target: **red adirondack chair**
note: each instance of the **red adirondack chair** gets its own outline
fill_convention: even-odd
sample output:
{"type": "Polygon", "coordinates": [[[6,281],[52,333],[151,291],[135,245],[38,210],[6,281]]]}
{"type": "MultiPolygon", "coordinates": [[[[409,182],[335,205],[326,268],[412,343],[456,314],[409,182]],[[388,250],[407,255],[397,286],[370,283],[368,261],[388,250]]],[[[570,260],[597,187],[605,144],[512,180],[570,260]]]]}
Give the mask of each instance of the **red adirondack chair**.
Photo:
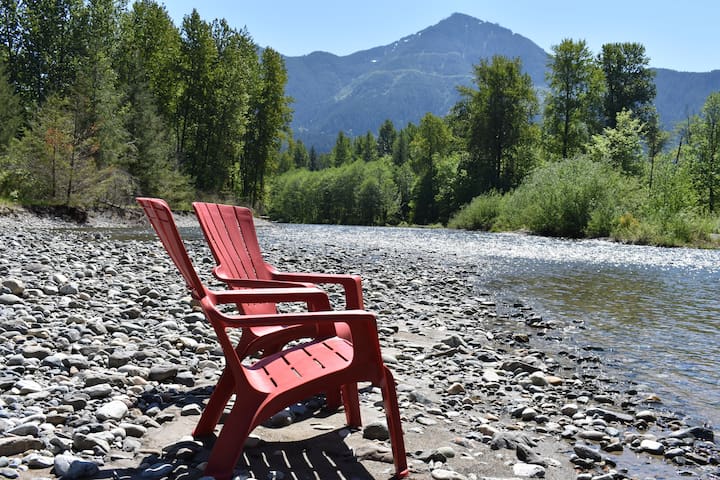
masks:
{"type": "MultiPolygon", "coordinates": [[[[220,480],[230,479],[242,452],[246,438],[255,427],[281,409],[328,389],[342,390],[347,424],[353,427],[361,426],[359,403],[347,400],[357,398],[357,381],[369,381],[381,388],[395,466],[396,478],[405,477],[408,472],[400,415],[392,373],[382,362],[375,316],[364,310],[322,311],[295,313],[227,314],[217,307],[224,304],[244,305],[249,303],[308,302],[308,307],[328,307],[325,291],[310,287],[252,288],[240,290],[212,291],[203,284],[188,255],[167,204],[160,199],[137,198],[168,253],[182,275],[193,297],[198,300],[207,319],[213,327],[226,359],[226,370],[233,380],[227,383],[235,394],[235,402],[212,449],[205,473],[220,480]],[[245,329],[251,327],[282,328],[286,325],[325,325],[332,327],[339,322],[346,325],[350,335],[346,338],[335,335],[307,341],[268,355],[250,365],[243,363],[242,350],[232,343],[227,331],[238,328],[245,329]]],[[[198,437],[211,435],[224,407],[220,402],[207,406],[192,435],[198,437]]]]}
{"type": "MultiPolygon", "coordinates": [[[[363,310],[363,303],[361,278],[357,275],[293,272],[282,272],[264,261],[256,232],[252,211],[248,208],[214,203],[194,202],[193,207],[203,232],[217,265],[213,270],[214,276],[234,289],[256,288],[260,286],[269,286],[273,287],[312,286],[316,284],[339,284],[344,288],[346,309],[363,310]]],[[[287,342],[286,338],[297,338],[300,329],[305,337],[313,338],[329,333],[316,330],[331,328],[328,324],[318,325],[305,324],[286,326],[294,330],[286,332],[284,337],[275,329],[270,331],[260,328],[250,328],[243,332],[255,351],[262,338],[266,354],[277,351],[287,342]],[[277,340],[270,343],[268,338],[277,340]]],[[[244,314],[278,313],[273,303],[237,305],[244,314]]],[[[335,409],[341,405],[341,392],[329,390],[326,394],[326,404],[329,409],[335,409]]],[[[350,333],[344,324],[334,325],[338,335],[350,338],[350,333]]],[[[230,389],[218,391],[227,394],[226,403],[229,398],[230,389]]],[[[344,400],[359,403],[357,398],[344,400]]]]}

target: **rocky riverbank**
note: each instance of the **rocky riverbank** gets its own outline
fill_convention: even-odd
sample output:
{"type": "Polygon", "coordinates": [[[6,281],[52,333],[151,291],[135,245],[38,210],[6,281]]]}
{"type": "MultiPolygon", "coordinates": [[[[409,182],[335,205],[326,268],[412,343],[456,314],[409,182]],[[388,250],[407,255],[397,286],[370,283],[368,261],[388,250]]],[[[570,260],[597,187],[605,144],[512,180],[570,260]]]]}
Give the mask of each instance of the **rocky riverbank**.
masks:
{"type": "MultiPolygon", "coordinates": [[[[563,325],[548,322],[526,305],[497,305],[490,292],[476,292],[464,266],[399,248],[396,252],[345,248],[328,238],[320,249],[283,234],[282,227],[270,224],[259,228],[267,260],[284,270],[361,273],[368,309],[378,314],[384,357],[396,376],[413,479],[658,479],[687,477],[709,480],[720,479],[720,454],[712,428],[685,423],[681,416],[664,410],[661,399],[639,385],[626,384],[606,371],[598,351],[567,347],[563,325]]],[[[0,217],[0,339],[0,478],[200,478],[209,447],[188,436],[224,362],[211,330],[192,304],[169,259],[150,232],[107,230],[127,223],[128,219],[102,215],[88,221],[94,228],[79,229],[60,218],[36,217],[18,211],[0,217]]],[[[360,391],[365,428],[356,432],[343,429],[344,414],[322,411],[320,399],[311,399],[275,416],[266,426],[258,428],[237,471],[239,478],[322,478],[385,479],[392,472],[377,391],[368,385],[360,391]]],[[[204,242],[196,237],[187,243],[198,268],[207,275],[213,263],[204,242]]],[[[185,217],[182,224],[194,225],[193,217],[185,217]]]]}

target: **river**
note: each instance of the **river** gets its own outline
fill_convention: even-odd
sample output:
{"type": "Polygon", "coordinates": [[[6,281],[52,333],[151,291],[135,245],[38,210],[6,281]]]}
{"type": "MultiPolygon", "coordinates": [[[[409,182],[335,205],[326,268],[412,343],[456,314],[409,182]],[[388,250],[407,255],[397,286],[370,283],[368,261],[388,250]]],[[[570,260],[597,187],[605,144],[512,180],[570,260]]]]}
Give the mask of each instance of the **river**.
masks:
{"type": "Polygon", "coordinates": [[[439,262],[455,262],[466,267],[478,292],[489,292],[502,304],[519,302],[532,307],[546,319],[558,322],[569,340],[580,348],[589,347],[602,358],[606,368],[617,378],[645,386],[662,399],[662,408],[686,415],[692,423],[704,423],[717,428],[720,423],[720,251],[678,248],[674,249],[625,245],[599,240],[565,240],[514,234],[496,234],[447,230],[273,224],[268,228],[257,229],[262,244],[275,238],[312,244],[331,241],[351,248],[367,258],[382,252],[435,259],[439,262]]]}

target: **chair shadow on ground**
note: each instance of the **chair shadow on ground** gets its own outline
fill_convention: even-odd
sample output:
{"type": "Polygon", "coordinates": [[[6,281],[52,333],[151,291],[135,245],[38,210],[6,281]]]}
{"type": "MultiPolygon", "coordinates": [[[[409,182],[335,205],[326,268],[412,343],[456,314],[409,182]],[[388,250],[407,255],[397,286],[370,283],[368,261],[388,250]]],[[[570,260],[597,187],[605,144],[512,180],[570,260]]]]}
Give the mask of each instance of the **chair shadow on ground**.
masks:
{"type": "MultiPolygon", "coordinates": [[[[337,480],[373,480],[374,478],[356,458],[350,448],[342,441],[338,430],[334,430],[306,439],[286,442],[280,441],[261,442],[258,446],[246,448],[235,469],[235,475],[242,479],[271,479],[278,478],[300,480],[308,479],[337,480]]],[[[137,468],[104,469],[92,478],[111,478],[115,480],[146,480],[150,479],[197,480],[203,476],[202,469],[197,467],[209,454],[214,439],[208,439],[199,450],[196,442],[179,442],[168,447],[161,457],[150,455],[139,460],[137,468]]]]}
{"type": "MultiPolygon", "coordinates": [[[[247,444],[235,469],[234,478],[265,479],[283,478],[289,480],[319,479],[326,480],[372,480],[376,478],[362,465],[350,447],[343,441],[342,432],[346,427],[334,428],[312,436],[313,429],[302,423],[310,421],[320,421],[336,413],[321,409],[310,409],[304,414],[296,417],[291,425],[286,427],[274,427],[263,424],[264,433],[272,433],[269,440],[260,439],[256,444],[247,444]],[[303,428],[303,439],[291,433],[292,428],[303,428]],[[291,437],[288,441],[280,440],[284,436],[291,437]]],[[[169,438],[162,440],[162,454],[153,453],[133,460],[131,466],[115,467],[109,465],[92,477],[96,479],[111,478],[115,480],[197,480],[203,476],[202,468],[217,438],[213,436],[192,441],[169,438]]],[[[192,403],[202,404],[213,388],[201,387],[183,392],[147,392],[144,398],[165,399],[159,406],[156,401],[137,406],[145,411],[149,405],[158,406],[163,410],[173,406],[181,408],[192,403]]],[[[315,397],[307,402],[312,405],[323,404],[315,397]]],[[[147,435],[162,434],[162,426],[160,431],[147,435]]],[[[222,428],[223,418],[218,425],[222,428]]]]}

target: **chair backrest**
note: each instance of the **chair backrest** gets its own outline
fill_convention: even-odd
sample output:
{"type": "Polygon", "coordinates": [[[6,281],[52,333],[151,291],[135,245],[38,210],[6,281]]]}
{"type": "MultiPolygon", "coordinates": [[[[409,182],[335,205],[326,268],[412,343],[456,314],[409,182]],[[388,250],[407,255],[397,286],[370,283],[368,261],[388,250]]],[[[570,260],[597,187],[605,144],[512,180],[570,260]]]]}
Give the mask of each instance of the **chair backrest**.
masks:
{"type": "Polygon", "coordinates": [[[252,212],[249,208],[236,206],[201,202],[194,202],[193,206],[201,227],[210,247],[217,264],[215,271],[216,275],[221,278],[252,279],[268,280],[272,279],[270,271],[262,256],[254,224],[252,212]]]}
{"type": "Polygon", "coordinates": [[[141,205],[152,226],[167,252],[183,277],[188,288],[194,297],[199,299],[206,295],[206,289],[193,266],[178,230],[170,208],[163,199],[138,197],[136,201],[141,205]]]}

